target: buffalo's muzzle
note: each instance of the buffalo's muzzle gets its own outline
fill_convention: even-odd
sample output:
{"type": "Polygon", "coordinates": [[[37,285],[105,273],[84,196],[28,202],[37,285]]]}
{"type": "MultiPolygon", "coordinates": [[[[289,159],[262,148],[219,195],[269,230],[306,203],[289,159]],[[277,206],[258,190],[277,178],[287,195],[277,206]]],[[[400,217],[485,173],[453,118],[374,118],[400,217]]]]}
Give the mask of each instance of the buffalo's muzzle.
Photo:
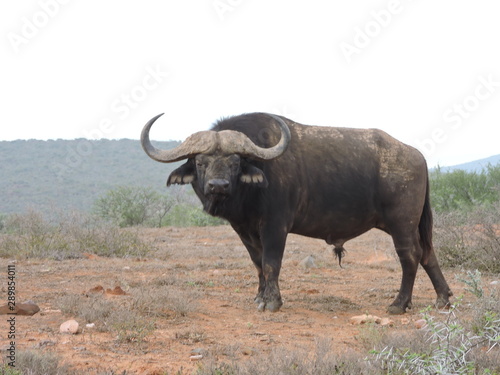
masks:
{"type": "Polygon", "coordinates": [[[224,179],[212,179],[208,181],[208,193],[213,194],[228,194],[229,192],[229,186],[230,184],[228,180],[224,179]]]}

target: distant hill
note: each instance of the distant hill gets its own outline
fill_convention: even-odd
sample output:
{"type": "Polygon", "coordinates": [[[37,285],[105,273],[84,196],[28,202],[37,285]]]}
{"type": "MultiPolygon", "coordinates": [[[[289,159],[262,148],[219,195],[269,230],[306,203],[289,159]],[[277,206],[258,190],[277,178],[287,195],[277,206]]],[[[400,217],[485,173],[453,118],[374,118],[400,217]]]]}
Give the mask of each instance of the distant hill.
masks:
{"type": "MultiPolygon", "coordinates": [[[[84,139],[75,140],[56,140],[42,141],[36,140],[0,142],[0,213],[22,212],[29,208],[35,208],[43,212],[50,212],[57,209],[70,210],[88,210],[96,199],[108,190],[119,185],[151,186],[161,191],[166,191],[165,183],[169,173],[182,163],[165,164],[152,161],[143,151],[138,140],[107,140],[91,141],[84,139]]],[[[442,170],[452,170],[456,169],[479,170],[489,163],[496,164],[500,161],[500,155],[452,167],[443,167],[442,170]]],[[[173,142],[157,142],[158,147],[169,149],[180,143],[173,142]]]]}
{"type": "MultiPolygon", "coordinates": [[[[22,212],[28,208],[35,208],[43,212],[49,212],[56,209],[75,210],[89,210],[96,198],[111,188],[121,185],[152,186],[160,190],[165,189],[165,182],[170,172],[181,163],[165,164],[156,162],[147,157],[138,140],[105,140],[91,141],[84,139],[75,140],[56,140],[42,141],[36,140],[0,142],[0,213],[22,212]]],[[[179,142],[155,142],[161,148],[173,148],[179,142]]]]}
{"type": "Polygon", "coordinates": [[[500,163],[500,154],[475,161],[465,163],[453,166],[443,167],[441,169],[442,171],[449,172],[455,170],[464,170],[468,172],[480,172],[484,169],[490,164],[492,165],[496,165],[500,163]]]}

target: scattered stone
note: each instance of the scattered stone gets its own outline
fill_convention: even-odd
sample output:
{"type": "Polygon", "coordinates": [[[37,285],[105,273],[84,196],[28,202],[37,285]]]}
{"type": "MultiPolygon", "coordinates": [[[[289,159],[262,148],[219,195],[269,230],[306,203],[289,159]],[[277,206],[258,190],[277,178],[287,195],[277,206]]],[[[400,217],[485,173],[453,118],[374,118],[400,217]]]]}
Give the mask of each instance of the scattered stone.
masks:
{"type": "Polygon", "coordinates": [[[368,323],[374,323],[378,324],[382,326],[392,326],[394,325],[394,321],[388,318],[379,318],[381,317],[371,315],[363,314],[363,315],[351,317],[350,320],[351,324],[356,325],[360,325],[368,323]]]}
{"type": "Polygon", "coordinates": [[[95,323],[88,323],[90,324],[86,324],[86,328],[94,328],[95,327],[95,323]]]}
{"type": "Polygon", "coordinates": [[[205,349],[199,348],[194,348],[196,349],[191,349],[191,355],[201,355],[199,354],[203,355],[205,353],[205,349]]]}
{"type": "Polygon", "coordinates": [[[68,320],[60,325],[60,332],[63,333],[67,333],[76,334],[78,333],[79,325],[77,321],[73,320],[68,320]]]}
{"type": "Polygon", "coordinates": [[[113,289],[106,289],[106,294],[113,295],[124,295],[128,294],[119,286],[117,286],[113,289]]]}
{"type": "Polygon", "coordinates": [[[494,281],[493,281],[489,284],[492,285],[499,285],[500,283],[500,281],[496,280],[494,281]]]}
{"type": "Polygon", "coordinates": [[[314,257],[311,255],[310,255],[305,258],[299,263],[299,266],[305,269],[316,268],[317,268],[314,257]]]}
{"type": "Polygon", "coordinates": [[[411,321],[407,318],[402,318],[401,320],[401,324],[404,325],[408,325],[410,322],[411,321]]]}
{"type": "Polygon", "coordinates": [[[425,319],[420,319],[416,321],[415,320],[414,324],[417,329],[421,329],[426,327],[427,325],[427,321],[426,323],[425,319]]]}
{"type": "Polygon", "coordinates": [[[27,316],[32,316],[40,311],[40,310],[39,306],[35,304],[31,301],[27,301],[26,303],[16,303],[14,307],[7,305],[0,306],[0,315],[13,314],[27,316]]]}
{"type": "Polygon", "coordinates": [[[128,271],[128,270],[132,269],[128,266],[124,266],[123,269],[124,270],[128,271]]]}
{"type": "Polygon", "coordinates": [[[382,326],[391,326],[391,328],[394,324],[394,321],[390,320],[392,319],[386,318],[382,318],[378,324],[380,324],[382,326]]]}
{"type": "Polygon", "coordinates": [[[250,356],[254,354],[254,350],[252,348],[248,347],[241,349],[241,353],[246,356],[250,356]]]}
{"type": "Polygon", "coordinates": [[[381,320],[381,318],[376,316],[364,314],[363,315],[351,317],[350,320],[351,324],[355,325],[359,325],[367,323],[375,323],[379,324],[381,320]]]}
{"type": "Polygon", "coordinates": [[[202,359],[203,359],[203,355],[193,355],[191,356],[190,357],[190,361],[198,361],[202,359]]]}
{"type": "Polygon", "coordinates": [[[88,293],[96,294],[99,293],[104,293],[104,288],[100,285],[98,285],[94,287],[89,290],[88,293]]]}

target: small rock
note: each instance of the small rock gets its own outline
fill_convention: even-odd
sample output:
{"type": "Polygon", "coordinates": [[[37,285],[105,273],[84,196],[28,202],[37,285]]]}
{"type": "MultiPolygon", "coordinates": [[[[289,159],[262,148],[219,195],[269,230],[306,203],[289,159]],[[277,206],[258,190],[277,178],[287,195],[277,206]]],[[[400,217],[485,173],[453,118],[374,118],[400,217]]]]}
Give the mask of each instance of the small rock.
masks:
{"type": "Polygon", "coordinates": [[[427,321],[426,323],[425,319],[420,319],[416,321],[415,320],[414,324],[417,329],[421,329],[426,327],[427,325],[427,321]]]}
{"type": "Polygon", "coordinates": [[[194,348],[196,349],[192,349],[190,353],[192,355],[202,355],[206,352],[205,349],[201,348],[194,348]]]}
{"type": "Polygon", "coordinates": [[[314,257],[311,255],[310,255],[305,258],[299,263],[299,266],[306,269],[315,268],[317,268],[314,257]]]}
{"type": "Polygon", "coordinates": [[[382,318],[376,316],[364,314],[363,315],[351,317],[350,320],[351,324],[358,325],[368,323],[375,323],[379,324],[382,320],[382,318]]]}
{"type": "Polygon", "coordinates": [[[404,325],[408,325],[410,322],[411,321],[407,318],[402,318],[401,320],[401,324],[404,325]]]}
{"type": "Polygon", "coordinates": [[[29,303],[16,303],[14,307],[7,305],[0,306],[0,315],[11,314],[21,315],[26,316],[32,316],[40,311],[40,310],[39,306],[29,301],[29,303]]]}
{"type": "Polygon", "coordinates": [[[494,281],[493,281],[489,284],[492,285],[496,285],[500,284],[500,281],[496,280],[494,281]]]}
{"type": "Polygon", "coordinates": [[[106,294],[115,295],[124,295],[128,294],[119,286],[117,286],[113,289],[106,289],[106,294]]]}
{"type": "Polygon", "coordinates": [[[382,326],[392,326],[394,325],[394,321],[390,320],[392,319],[386,318],[382,318],[379,323],[382,326]]]}
{"type": "Polygon", "coordinates": [[[88,293],[102,293],[104,292],[104,288],[100,285],[98,285],[90,289],[88,293]]]}
{"type": "Polygon", "coordinates": [[[252,348],[248,347],[244,348],[241,351],[243,355],[250,356],[254,354],[254,350],[252,348]]]}
{"type": "Polygon", "coordinates": [[[199,354],[201,355],[194,355],[190,356],[190,361],[198,361],[202,359],[203,359],[203,355],[199,354]]]}
{"type": "Polygon", "coordinates": [[[379,318],[381,317],[370,315],[364,314],[359,316],[355,316],[351,318],[350,319],[351,324],[355,325],[359,325],[369,323],[374,323],[378,324],[382,326],[392,326],[394,325],[394,321],[388,318],[379,318]]]}
{"type": "Polygon", "coordinates": [[[125,266],[124,265],[123,270],[130,270],[131,268],[129,266],[125,266]]]}
{"type": "Polygon", "coordinates": [[[69,320],[61,324],[60,328],[60,332],[63,333],[69,333],[74,334],[78,333],[79,325],[77,321],[73,320],[69,320]]]}
{"type": "Polygon", "coordinates": [[[88,323],[90,324],[86,324],[86,328],[94,328],[95,327],[95,323],[88,323]]]}

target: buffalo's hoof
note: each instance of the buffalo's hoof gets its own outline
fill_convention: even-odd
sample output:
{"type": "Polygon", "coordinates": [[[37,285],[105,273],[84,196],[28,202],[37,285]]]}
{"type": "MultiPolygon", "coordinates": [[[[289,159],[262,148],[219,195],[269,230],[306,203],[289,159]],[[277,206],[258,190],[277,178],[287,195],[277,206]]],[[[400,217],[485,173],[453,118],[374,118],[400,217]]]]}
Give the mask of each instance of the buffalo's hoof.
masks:
{"type": "Polygon", "coordinates": [[[405,313],[406,311],[406,309],[401,307],[401,306],[392,305],[388,307],[387,312],[392,315],[401,315],[405,313]]]}
{"type": "Polygon", "coordinates": [[[282,301],[280,300],[275,300],[273,301],[267,302],[261,301],[258,305],[258,311],[261,312],[265,311],[266,309],[272,312],[276,312],[279,311],[279,310],[282,305],[282,301]]]}
{"type": "Polygon", "coordinates": [[[451,305],[448,299],[449,298],[438,297],[436,301],[435,305],[437,309],[449,309],[451,305]]]}

